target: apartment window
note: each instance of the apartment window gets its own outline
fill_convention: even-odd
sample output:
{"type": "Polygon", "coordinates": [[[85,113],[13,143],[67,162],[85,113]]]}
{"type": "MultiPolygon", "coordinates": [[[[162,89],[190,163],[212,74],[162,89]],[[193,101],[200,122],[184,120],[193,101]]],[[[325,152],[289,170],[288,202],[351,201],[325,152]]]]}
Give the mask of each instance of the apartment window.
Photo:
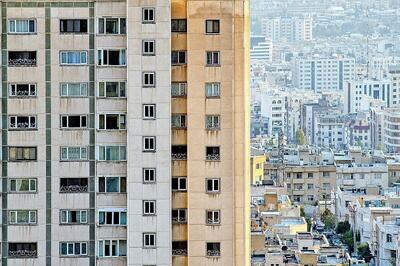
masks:
{"type": "Polygon", "coordinates": [[[183,97],[187,95],[187,83],[185,82],[172,82],[171,85],[171,96],[174,97],[183,97]]]}
{"type": "Polygon", "coordinates": [[[178,115],[175,114],[171,115],[171,127],[175,129],[179,129],[186,128],[186,115],[178,115]]]}
{"type": "Polygon", "coordinates": [[[98,65],[101,66],[125,66],[126,64],[126,50],[124,49],[106,49],[102,50],[98,50],[98,65]]]}
{"type": "Polygon", "coordinates": [[[98,243],[98,256],[101,257],[123,257],[127,256],[127,242],[128,241],[124,240],[114,239],[116,240],[99,240],[98,243]]]}
{"type": "Polygon", "coordinates": [[[156,108],[155,104],[144,104],[143,107],[143,118],[146,119],[155,119],[156,115],[156,108]]]}
{"type": "Polygon", "coordinates": [[[216,34],[220,33],[220,21],[218,20],[206,20],[206,25],[205,23],[206,30],[205,30],[207,34],[216,34]]]}
{"type": "Polygon", "coordinates": [[[186,191],[187,189],[187,178],[185,177],[173,177],[172,180],[172,184],[171,182],[172,187],[172,191],[186,191]]]}
{"type": "Polygon", "coordinates": [[[172,209],[172,223],[186,223],[186,215],[187,209],[172,209]]]}
{"type": "Polygon", "coordinates": [[[220,147],[206,147],[206,160],[209,161],[219,161],[220,159],[220,147]]]}
{"type": "Polygon", "coordinates": [[[307,196],[308,200],[309,201],[314,201],[314,196],[313,195],[309,195],[307,196]]]}
{"type": "Polygon", "coordinates": [[[172,65],[175,65],[186,64],[186,51],[172,51],[171,54],[171,61],[172,65]]]}
{"type": "Polygon", "coordinates": [[[9,147],[9,160],[12,161],[24,161],[37,160],[37,148],[35,147],[9,147]]]}
{"type": "Polygon", "coordinates": [[[61,115],[61,128],[64,129],[69,129],[67,128],[74,129],[80,129],[87,128],[87,116],[85,115],[61,115]]]}
{"type": "Polygon", "coordinates": [[[98,129],[101,130],[122,130],[126,129],[126,115],[124,114],[100,114],[99,116],[98,129]]]}
{"type": "Polygon", "coordinates": [[[98,97],[117,98],[126,98],[126,82],[99,82],[98,87],[98,97]]]}
{"type": "Polygon", "coordinates": [[[172,241],[172,255],[175,256],[187,256],[187,241],[172,241]]]}
{"type": "Polygon", "coordinates": [[[9,23],[8,33],[15,34],[29,34],[36,33],[36,20],[32,19],[11,19],[10,18],[9,23]]]}
{"type": "Polygon", "coordinates": [[[60,178],[60,193],[83,193],[88,192],[88,178],[60,178]]]}
{"type": "Polygon", "coordinates": [[[143,215],[155,215],[156,213],[156,201],[152,200],[144,200],[143,203],[143,215]]]}
{"type": "Polygon", "coordinates": [[[209,225],[216,225],[220,224],[220,211],[218,210],[207,210],[206,213],[206,224],[209,225]]]}
{"type": "Polygon", "coordinates": [[[9,129],[13,129],[17,130],[17,129],[21,130],[36,129],[37,127],[36,120],[36,116],[9,116],[9,129]]]}
{"type": "Polygon", "coordinates": [[[8,65],[12,67],[20,67],[18,66],[25,67],[31,67],[36,66],[37,62],[37,52],[35,51],[9,51],[8,54],[8,65]]]}
{"type": "Polygon", "coordinates": [[[87,243],[85,242],[60,242],[60,256],[86,256],[87,254],[87,243]]]}
{"type": "Polygon", "coordinates": [[[32,178],[33,179],[27,178],[13,178],[9,179],[9,192],[12,193],[33,193],[37,191],[37,180],[32,178]]]}
{"type": "Polygon", "coordinates": [[[307,176],[309,178],[313,178],[313,173],[308,173],[307,176]]]}
{"type": "Polygon", "coordinates": [[[323,177],[329,177],[330,175],[330,173],[328,172],[323,172],[323,177]]]}
{"type": "Polygon", "coordinates": [[[126,191],[126,177],[125,177],[106,176],[108,177],[99,177],[98,180],[98,191],[102,193],[125,193],[126,191]]]}
{"type": "Polygon", "coordinates": [[[60,210],[60,223],[63,224],[87,224],[87,210],[60,210]]]}
{"type": "Polygon", "coordinates": [[[87,33],[88,31],[88,23],[86,19],[61,19],[60,22],[60,32],[63,33],[87,33]]]}
{"type": "Polygon", "coordinates": [[[205,93],[207,98],[218,97],[220,97],[220,83],[206,83],[205,86],[205,93]]]}
{"type": "Polygon", "coordinates": [[[220,52],[218,51],[207,51],[206,54],[206,65],[211,66],[216,66],[220,65],[220,52]]]}
{"type": "Polygon", "coordinates": [[[386,234],[386,242],[391,243],[392,241],[392,235],[390,234],[386,234]]]}
{"type": "Polygon", "coordinates": [[[144,168],[143,171],[143,183],[154,183],[156,180],[156,169],[154,168],[144,168]]]}
{"type": "Polygon", "coordinates": [[[37,92],[36,91],[36,84],[19,84],[11,83],[13,84],[9,84],[9,96],[12,97],[35,97],[37,92]]]}
{"type": "Polygon", "coordinates": [[[155,40],[143,40],[142,43],[142,53],[144,56],[148,56],[155,55],[155,40]]]}
{"type": "Polygon", "coordinates": [[[174,32],[183,33],[187,32],[187,20],[185,19],[172,19],[171,22],[171,31],[174,32]]]}
{"type": "Polygon", "coordinates": [[[220,242],[209,242],[207,243],[206,244],[206,256],[213,257],[217,257],[221,256],[220,242]]]}
{"type": "Polygon", "coordinates": [[[218,115],[207,115],[206,118],[206,129],[209,130],[219,130],[220,128],[220,116],[218,115]]]}
{"type": "Polygon", "coordinates": [[[171,154],[172,160],[186,160],[187,158],[187,146],[185,145],[173,145],[171,148],[171,154]]]}
{"type": "Polygon", "coordinates": [[[313,189],[314,187],[314,185],[312,184],[308,184],[308,189],[313,189]]]}
{"type": "Polygon", "coordinates": [[[210,179],[206,179],[206,192],[209,193],[219,193],[220,191],[220,178],[208,178],[210,179]]]}
{"type": "Polygon", "coordinates": [[[10,243],[9,241],[8,246],[8,256],[12,258],[36,258],[37,256],[37,243],[32,242],[28,242],[10,243]]]}
{"type": "Polygon", "coordinates": [[[61,161],[76,161],[87,160],[87,147],[61,147],[60,158],[61,161]]]}
{"type": "Polygon", "coordinates": [[[115,145],[111,146],[98,146],[99,161],[126,161],[126,146],[124,145],[115,145]]]}
{"type": "Polygon", "coordinates": [[[143,137],[143,151],[146,152],[155,152],[156,150],[156,137],[152,136],[147,136],[143,137]]]}
{"type": "Polygon", "coordinates": [[[142,86],[145,87],[155,87],[156,80],[156,76],[155,72],[143,72],[142,77],[142,86]]]}
{"type": "Polygon", "coordinates": [[[37,211],[33,210],[11,210],[13,211],[9,211],[9,223],[13,225],[29,225],[36,224],[37,222],[37,211]]]}
{"type": "Polygon", "coordinates": [[[60,54],[60,64],[63,65],[87,65],[87,51],[61,51],[60,54]]]}
{"type": "Polygon", "coordinates": [[[143,233],[143,247],[146,248],[155,248],[156,246],[156,234],[154,233],[143,233]]]}
{"type": "Polygon", "coordinates": [[[86,83],[61,83],[60,86],[60,96],[63,97],[84,97],[88,96],[88,84],[86,83]]]}
{"type": "Polygon", "coordinates": [[[126,34],[126,19],[124,18],[99,18],[98,21],[98,33],[101,34],[126,34]]]}
{"type": "Polygon", "coordinates": [[[105,209],[107,210],[99,210],[98,217],[98,224],[101,225],[126,225],[127,223],[127,213],[126,209],[116,210],[109,210],[105,209]]]}
{"type": "Polygon", "coordinates": [[[142,8],[142,23],[155,23],[155,8],[147,7],[146,8],[142,8]]]}

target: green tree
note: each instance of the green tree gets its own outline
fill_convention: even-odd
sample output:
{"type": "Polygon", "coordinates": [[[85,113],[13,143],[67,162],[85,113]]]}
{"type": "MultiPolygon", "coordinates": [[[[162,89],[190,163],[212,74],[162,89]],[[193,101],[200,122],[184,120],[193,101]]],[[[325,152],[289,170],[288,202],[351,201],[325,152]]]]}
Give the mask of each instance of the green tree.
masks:
{"type": "Polygon", "coordinates": [[[334,216],[329,209],[325,209],[324,213],[321,216],[321,221],[325,224],[325,228],[330,229],[334,229],[335,225],[335,218],[334,216]]]}
{"type": "Polygon", "coordinates": [[[345,222],[339,222],[336,229],[336,233],[340,234],[344,234],[346,232],[350,230],[350,225],[348,221],[343,221],[345,222]]]}
{"type": "Polygon", "coordinates": [[[351,254],[354,250],[353,235],[353,231],[351,230],[346,231],[343,235],[342,238],[343,243],[348,246],[350,252],[351,254]]]}
{"type": "Polygon", "coordinates": [[[363,243],[359,245],[358,245],[357,249],[360,256],[368,263],[372,258],[372,256],[368,243],[363,243]]]}
{"type": "Polygon", "coordinates": [[[299,145],[305,145],[306,143],[305,135],[303,130],[301,128],[297,130],[296,133],[296,143],[299,145]]]}

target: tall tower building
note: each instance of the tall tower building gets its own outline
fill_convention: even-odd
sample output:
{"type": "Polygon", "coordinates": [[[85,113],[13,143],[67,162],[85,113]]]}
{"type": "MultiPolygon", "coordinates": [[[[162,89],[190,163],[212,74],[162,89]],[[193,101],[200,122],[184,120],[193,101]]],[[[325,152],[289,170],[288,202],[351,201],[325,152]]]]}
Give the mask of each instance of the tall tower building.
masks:
{"type": "Polygon", "coordinates": [[[1,0],[1,75],[2,155],[1,174],[1,255],[2,265],[250,265],[249,124],[249,1],[157,0],[136,1],[130,0],[77,0],[73,1],[41,0],[1,0]]]}

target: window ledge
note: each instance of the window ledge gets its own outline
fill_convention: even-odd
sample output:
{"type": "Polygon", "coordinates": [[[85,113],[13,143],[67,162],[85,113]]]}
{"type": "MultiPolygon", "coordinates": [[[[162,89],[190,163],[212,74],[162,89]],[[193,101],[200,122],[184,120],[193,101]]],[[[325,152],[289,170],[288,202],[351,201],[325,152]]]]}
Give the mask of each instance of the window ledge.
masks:
{"type": "Polygon", "coordinates": [[[11,33],[9,32],[6,34],[11,35],[37,35],[37,32],[29,33],[11,33]]]}

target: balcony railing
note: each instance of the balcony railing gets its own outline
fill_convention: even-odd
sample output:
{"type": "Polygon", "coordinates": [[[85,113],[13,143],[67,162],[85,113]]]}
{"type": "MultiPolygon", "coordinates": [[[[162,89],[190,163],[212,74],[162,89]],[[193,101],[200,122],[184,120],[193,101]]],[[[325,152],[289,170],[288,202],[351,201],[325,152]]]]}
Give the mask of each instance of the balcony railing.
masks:
{"type": "Polygon", "coordinates": [[[207,130],[220,130],[220,126],[219,123],[215,123],[213,124],[207,124],[206,127],[207,130]]]}
{"type": "Polygon", "coordinates": [[[215,219],[209,218],[207,220],[207,224],[212,225],[216,225],[220,224],[220,220],[219,219],[215,219]]]}
{"type": "Polygon", "coordinates": [[[220,250],[207,250],[207,256],[212,257],[219,257],[221,255],[220,250]]]}
{"type": "Polygon", "coordinates": [[[36,59],[22,58],[18,58],[16,59],[9,59],[8,62],[9,66],[36,66],[36,59]]]}
{"type": "Polygon", "coordinates": [[[65,186],[60,186],[60,193],[79,193],[86,192],[88,191],[88,187],[86,184],[85,186],[81,185],[69,185],[65,186]]]}
{"type": "Polygon", "coordinates": [[[220,154],[207,154],[206,156],[206,160],[209,161],[219,161],[220,159],[220,154]]]}
{"type": "Polygon", "coordinates": [[[9,257],[24,258],[30,258],[37,257],[37,250],[18,250],[14,251],[10,250],[9,251],[8,253],[9,257]]]}
{"type": "Polygon", "coordinates": [[[187,221],[185,217],[172,217],[172,222],[175,223],[186,223],[187,221]]]}
{"type": "Polygon", "coordinates": [[[36,123],[21,122],[19,123],[10,123],[10,128],[24,129],[29,128],[36,128],[36,123]]]}
{"type": "Polygon", "coordinates": [[[171,154],[172,160],[186,160],[187,158],[187,154],[185,153],[173,153],[171,154]]]}
{"type": "Polygon", "coordinates": [[[172,249],[172,255],[175,256],[187,256],[187,249],[172,249]]]}

